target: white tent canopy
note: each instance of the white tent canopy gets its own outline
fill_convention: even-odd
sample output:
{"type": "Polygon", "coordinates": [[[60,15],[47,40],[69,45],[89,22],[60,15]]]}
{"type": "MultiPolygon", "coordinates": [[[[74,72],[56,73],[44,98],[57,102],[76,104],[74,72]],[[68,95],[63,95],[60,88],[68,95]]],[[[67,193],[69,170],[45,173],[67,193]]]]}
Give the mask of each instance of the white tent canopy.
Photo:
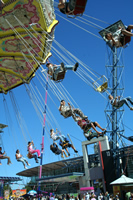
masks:
{"type": "Polygon", "coordinates": [[[118,185],[123,184],[133,184],[133,179],[131,178],[129,178],[124,175],[122,175],[122,176],[109,184],[113,185],[117,185],[116,184],[118,185]]]}

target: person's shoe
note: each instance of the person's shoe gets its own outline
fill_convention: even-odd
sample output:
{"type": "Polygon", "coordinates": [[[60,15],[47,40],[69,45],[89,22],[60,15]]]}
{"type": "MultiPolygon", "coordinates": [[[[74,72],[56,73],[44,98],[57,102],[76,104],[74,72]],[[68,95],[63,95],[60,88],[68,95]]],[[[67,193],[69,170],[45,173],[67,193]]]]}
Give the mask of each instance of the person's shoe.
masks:
{"type": "Polygon", "coordinates": [[[64,63],[61,63],[60,69],[63,71],[65,71],[64,63]]]}
{"type": "Polygon", "coordinates": [[[24,168],[27,169],[26,165],[24,168]]]}
{"type": "Polygon", "coordinates": [[[36,162],[37,163],[39,163],[38,159],[36,162]]]}
{"type": "Polygon", "coordinates": [[[76,63],[74,66],[74,71],[76,71],[79,65],[79,63],[76,63]]]}
{"type": "Polygon", "coordinates": [[[38,156],[39,159],[41,159],[41,156],[38,156]]]}
{"type": "Polygon", "coordinates": [[[102,136],[103,138],[104,134],[106,134],[106,130],[102,132],[102,136]]]}
{"type": "Polygon", "coordinates": [[[130,110],[133,110],[133,107],[131,107],[130,110]]]}
{"type": "Polygon", "coordinates": [[[70,153],[68,153],[68,156],[70,156],[70,153]]]}
{"type": "Polygon", "coordinates": [[[29,162],[27,165],[30,166],[29,162]]]}
{"type": "Polygon", "coordinates": [[[75,150],[74,149],[75,153],[79,153],[77,152],[79,151],[75,150]]]}
{"type": "Polygon", "coordinates": [[[87,139],[89,142],[91,140],[90,136],[88,136],[87,139]]]}

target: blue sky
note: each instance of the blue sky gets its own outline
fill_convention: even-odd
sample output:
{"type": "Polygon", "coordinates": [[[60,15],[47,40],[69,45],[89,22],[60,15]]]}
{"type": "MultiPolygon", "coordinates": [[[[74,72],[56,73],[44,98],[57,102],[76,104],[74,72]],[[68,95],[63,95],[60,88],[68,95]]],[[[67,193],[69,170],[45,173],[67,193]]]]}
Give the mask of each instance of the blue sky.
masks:
{"type": "MultiPolygon", "coordinates": [[[[4,129],[4,133],[2,134],[2,138],[5,150],[11,158],[13,165],[10,166],[6,165],[6,161],[2,159],[2,166],[0,166],[0,176],[14,176],[19,172],[23,170],[23,166],[15,160],[15,152],[18,147],[25,158],[26,157],[27,151],[27,141],[33,140],[35,144],[36,148],[40,148],[43,127],[28,96],[24,85],[12,90],[21,113],[25,122],[28,132],[27,131],[23,133],[18,126],[9,94],[5,95],[6,102],[8,106],[9,113],[5,112],[2,93],[0,96],[1,109],[0,122],[8,125],[9,127],[4,129]],[[7,116],[9,119],[9,114],[10,112],[11,119],[7,121],[7,116]]],[[[101,36],[97,33],[101,30],[83,24],[76,19],[70,19],[60,13],[56,7],[57,5],[57,0],[55,1],[55,10],[56,18],[59,22],[55,29],[55,40],[76,57],[88,66],[101,75],[106,74],[105,70],[105,66],[107,59],[106,45],[104,41],[99,38],[101,36]],[[97,37],[84,31],[83,28],[98,36],[97,37]],[[77,24],[79,27],[75,26],[73,23],[77,24]]],[[[99,93],[95,92],[91,87],[86,84],[73,72],[68,71],[62,84],[67,90],[84,113],[93,121],[97,121],[101,126],[106,127],[107,122],[106,121],[104,110],[107,103],[106,99],[102,97],[99,93]]],[[[110,2],[104,0],[96,2],[88,0],[84,15],[91,16],[109,23],[106,24],[88,17],[86,19],[99,25],[104,28],[113,23],[121,19],[125,25],[133,24],[132,18],[132,9],[133,3],[128,1],[127,1],[126,5],[124,0],[118,1],[113,0],[110,2]]],[[[55,128],[57,124],[60,124],[56,127],[61,130],[66,135],[69,133],[74,144],[78,151],[80,156],[82,155],[81,141],[85,139],[82,132],[72,118],[64,119],[58,112],[59,101],[56,96],[55,97],[49,88],[48,90],[49,95],[47,102],[47,112],[51,111],[55,117],[56,123],[52,119],[48,123],[55,128]]],[[[125,49],[123,58],[125,67],[123,77],[125,88],[124,96],[133,96],[132,75],[133,70],[132,65],[133,44],[131,40],[130,46],[125,49]]],[[[52,141],[49,137],[48,131],[46,129],[43,164],[60,160],[60,156],[56,156],[50,151],[49,147],[52,141]]],[[[123,121],[130,129],[133,129],[132,118],[133,113],[126,106],[123,121]]],[[[45,91],[41,86],[37,79],[39,71],[39,69],[33,81],[40,92],[43,98],[45,98],[45,91]]],[[[55,53],[53,53],[54,56],[50,58],[50,62],[57,64],[63,61],[61,58],[55,56],[55,53]]],[[[125,127],[125,136],[132,136],[132,131],[126,128],[125,127]]],[[[33,160],[28,160],[32,167],[37,166],[33,160]]],[[[53,46],[62,53],[62,51],[53,41],[53,46]]],[[[70,148],[71,158],[74,156],[72,148],[71,150],[70,148]]],[[[76,63],[76,59],[72,61],[70,57],[69,58],[72,64],[76,63]]],[[[93,152],[93,148],[91,146],[88,152],[93,152]]],[[[126,141],[127,145],[132,144],[128,141],[126,141]]],[[[14,186],[16,189],[22,185],[18,186],[14,186]]],[[[25,179],[26,182],[29,179],[25,179]]],[[[82,20],[81,16],[80,20],[82,20]]]]}

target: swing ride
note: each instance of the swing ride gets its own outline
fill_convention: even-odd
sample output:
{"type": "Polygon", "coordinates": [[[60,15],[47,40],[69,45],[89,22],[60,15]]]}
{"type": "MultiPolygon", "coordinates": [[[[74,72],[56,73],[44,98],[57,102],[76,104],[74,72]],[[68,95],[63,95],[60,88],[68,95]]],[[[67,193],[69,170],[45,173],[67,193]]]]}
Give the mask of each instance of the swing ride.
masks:
{"type": "Polygon", "coordinates": [[[59,22],[55,19],[54,12],[51,1],[51,5],[44,1],[34,1],[36,0],[28,1],[15,1],[9,2],[11,1],[5,1],[4,7],[2,10],[2,14],[0,17],[1,30],[0,33],[1,42],[0,43],[1,48],[0,51],[1,56],[0,61],[0,92],[6,94],[10,90],[20,85],[25,83],[29,83],[31,79],[35,76],[35,71],[39,68],[42,63],[45,63],[46,59],[51,55],[50,52],[51,47],[54,36],[54,27],[59,22]]]}
{"type": "MultiPolygon", "coordinates": [[[[122,21],[120,20],[118,21],[106,28],[100,31],[99,33],[105,41],[111,48],[112,46],[110,42],[106,37],[106,34],[110,33],[114,36],[118,35],[119,34],[121,33],[117,32],[121,29],[125,29],[125,27],[122,21]]],[[[123,41],[122,47],[126,47],[126,46],[129,42],[130,44],[131,38],[130,36],[125,36],[127,35],[123,36],[125,38],[120,38],[124,40],[123,41]]]]}
{"type": "MultiPolygon", "coordinates": [[[[79,63],[79,67],[74,75],[91,87],[102,96],[106,96],[113,92],[115,97],[116,94],[115,89],[122,89],[117,85],[120,85],[122,74],[122,63],[120,66],[121,47],[118,51],[118,57],[113,64],[107,63],[107,67],[121,66],[119,71],[117,67],[117,74],[113,74],[113,81],[118,76],[118,80],[112,88],[112,78],[109,76],[102,75],[95,71],[73,55],[57,42],[54,38],[54,27],[59,22],[55,19],[54,10],[51,4],[47,1],[40,0],[40,1],[29,0],[19,1],[15,0],[10,2],[11,1],[6,0],[0,18],[1,29],[0,34],[1,40],[0,44],[1,46],[0,51],[1,55],[0,62],[0,92],[3,95],[9,93],[11,94],[13,89],[23,84],[24,85],[38,115],[43,126],[43,133],[41,151],[41,157],[43,156],[44,144],[44,140],[45,133],[49,135],[49,131],[51,127],[59,127],[56,117],[51,113],[50,108],[47,104],[47,96],[53,104],[55,104],[57,111],[58,104],[61,99],[65,99],[66,102],[70,102],[73,108],[76,103],[63,85],[65,81],[70,80],[69,77],[65,77],[65,72],[59,72],[56,83],[48,78],[46,70],[41,74],[39,70],[44,68],[42,65],[52,60],[56,55],[56,59],[59,58],[56,62],[75,63],[75,61],[79,63]],[[43,86],[43,91],[35,90],[36,85],[32,86],[34,77],[37,77],[40,82],[39,84],[43,86]],[[41,97],[41,91],[45,95],[45,101],[42,96],[41,97]],[[43,104],[46,107],[43,109],[43,104]],[[45,112],[47,107],[47,113],[45,112]]],[[[124,132],[120,128],[118,120],[122,120],[123,111],[119,109],[120,116],[121,118],[117,119],[117,127],[115,127],[117,112],[112,120],[107,116],[108,123],[107,125],[108,135],[111,136],[110,141],[113,142],[112,149],[117,147],[114,143],[120,142],[122,143],[121,139],[124,132]],[[122,131],[122,134],[118,133],[122,131]],[[111,125],[115,126],[112,128],[111,125]]],[[[105,33],[108,32],[115,33],[118,26],[125,28],[121,20],[99,32],[103,39],[108,43],[105,37],[105,33]]],[[[77,0],[75,6],[74,11],[67,16],[77,16],[84,13],[85,7],[87,1],[82,2],[84,5],[79,5],[81,1],[77,0]],[[80,10],[81,6],[83,10],[80,10]]],[[[84,135],[89,141],[95,137],[97,138],[97,133],[88,131],[88,136],[84,135]]],[[[41,171],[43,160],[41,159],[39,179],[41,177],[41,171]]],[[[124,46],[130,41],[125,39],[124,46]]],[[[28,153],[27,156],[29,159],[33,156],[28,153]]],[[[64,148],[69,145],[66,142],[63,147],[64,148]]],[[[113,107],[109,107],[110,111],[111,114],[112,108],[113,107]]],[[[121,96],[123,91],[121,90],[120,94],[121,96]]],[[[131,142],[133,138],[129,138],[131,142]]],[[[116,112],[113,108],[113,113],[116,112]]],[[[49,2],[53,3],[52,0],[49,2]]]]}

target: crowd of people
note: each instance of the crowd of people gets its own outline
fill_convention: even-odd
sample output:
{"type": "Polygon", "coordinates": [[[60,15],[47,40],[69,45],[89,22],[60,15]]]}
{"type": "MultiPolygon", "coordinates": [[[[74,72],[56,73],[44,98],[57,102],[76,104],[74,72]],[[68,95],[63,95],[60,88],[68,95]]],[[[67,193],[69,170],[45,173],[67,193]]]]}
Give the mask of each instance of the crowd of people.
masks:
{"type": "MultiPolygon", "coordinates": [[[[55,196],[53,195],[49,196],[51,197],[47,196],[43,199],[46,200],[121,200],[120,196],[119,198],[119,193],[115,194],[117,195],[110,194],[106,191],[105,193],[101,193],[98,195],[97,195],[92,192],[88,193],[90,192],[85,193],[82,195],[79,194],[76,196],[68,194],[56,195],[55,196]]],[[[132,200],[133,198],[133,193],[131,192],[129,192],[129,196],[127,196],[129,197],[125,196],[124,200],[132,200]]]]}

